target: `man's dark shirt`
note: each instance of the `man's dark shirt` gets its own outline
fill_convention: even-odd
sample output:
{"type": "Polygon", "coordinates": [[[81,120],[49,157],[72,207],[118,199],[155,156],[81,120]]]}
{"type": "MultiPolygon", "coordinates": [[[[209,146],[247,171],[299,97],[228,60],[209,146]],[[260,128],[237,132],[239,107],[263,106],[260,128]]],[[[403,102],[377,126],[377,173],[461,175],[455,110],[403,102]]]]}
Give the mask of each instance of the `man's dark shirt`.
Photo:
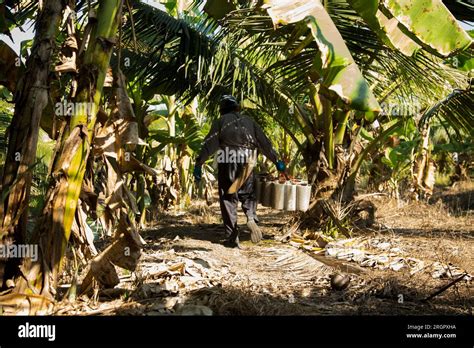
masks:
{"type": "Polygon", "coordinates": [[[263,132],[260,126],[247,116],[244,116],[237,112],[233,112],[222,115],[218,120],[213,122],[211,129],[209,133],[204,140],[204,144],[196,161],[196,165],[201,165],[212,155],[219,149],[232,148],[244,148],[253,150],[257,149],[270,160],[274,163],[277,163],[278,156],[276,152],[273,148],[271,142],[263,132]]]}

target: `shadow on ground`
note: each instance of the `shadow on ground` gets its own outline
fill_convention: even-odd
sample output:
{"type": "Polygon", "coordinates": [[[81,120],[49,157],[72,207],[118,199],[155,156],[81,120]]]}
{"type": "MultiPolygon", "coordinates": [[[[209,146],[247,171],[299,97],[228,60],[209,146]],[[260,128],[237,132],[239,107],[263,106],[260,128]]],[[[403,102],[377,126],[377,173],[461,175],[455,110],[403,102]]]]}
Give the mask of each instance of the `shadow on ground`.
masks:
{"type": "Polygon", "coordinates": [[[469,191],[451,192],[441,191],[436,193],[430,198],[429,203],[433,204],[439,201],[442,201],[444,205],[448,208],[450,212],[456,216],[463,215],[470,211],[474,211],[474,190],[467,190],[469,191]]]}
{"type": "MultiPolygon", "coordinates": [[[[206,241],[216,244],[221,244],[225,239],[223,226],[220,224],[204,224],[192,224],[186,225],[168,226],[160,228],[147,230],[142,232],[142,236],[145,240],[150,241],[156,240],[162,238],[173,240],[178,237],[181,239],[192,239],[206,241]]],[[[245,226],[241,226],[239,239],[242,242],[250,241],[250,235],[249,231],[245,226]]],[[[272,235],[264,233],[264,239],[271,239],[272,235]]],[[[265,228],[266,223],[261,223],[260,226],[265,228]]]]}

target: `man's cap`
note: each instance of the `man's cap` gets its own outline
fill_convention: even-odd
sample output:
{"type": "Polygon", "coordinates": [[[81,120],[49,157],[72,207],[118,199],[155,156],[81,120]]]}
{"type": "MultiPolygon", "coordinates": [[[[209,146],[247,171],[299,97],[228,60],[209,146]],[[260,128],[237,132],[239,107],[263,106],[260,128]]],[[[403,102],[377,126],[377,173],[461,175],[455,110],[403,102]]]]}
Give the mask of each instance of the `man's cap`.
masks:
{"type": "Polygon", "coordinates": [[[220,100],[220,109],[223,110],[227,110],[227,109],[239,106],[239,104],[237,100],[234,96],[230,95],[223,95],[220,100]]]}

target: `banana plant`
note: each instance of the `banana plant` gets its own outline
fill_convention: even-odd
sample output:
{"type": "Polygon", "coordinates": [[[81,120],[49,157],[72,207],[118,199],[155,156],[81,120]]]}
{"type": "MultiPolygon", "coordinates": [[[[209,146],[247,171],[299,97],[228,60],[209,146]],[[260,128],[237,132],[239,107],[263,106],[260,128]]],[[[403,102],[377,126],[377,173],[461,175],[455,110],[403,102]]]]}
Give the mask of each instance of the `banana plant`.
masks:
{"type": "MultiPolygon", "coordinates": [[[[9,138],[8,149],[2,179],[2,195],[7,196],[0,206],[0,235],[2,242],[21,243],[25,241],[28,212],[28,205],[32,180],[32,173],[29,169],[35,162],[41,116],[49,101],[48,95],[50,66],[52,62],[56,36],[58,31],[64,5],[61,1],[50,0],[44,3],[44,8],[38,15],[35,40],[30,57],[26,63],[26,72],[22,77],[20,84],[15,90],[15,111],[9,130],[9,138]]],[[[17,274],[17,261],[12,261],[12,265],[7,264],[4,282],[17,274]]]]}
{"type": "Polygon", "coordinates": [[[184,106],[179,106],[174,98],[170,97],[162,96],[161,99],[165,108],[159,113],[149,114],[149,139],[159,145],[151,148],[147,155],[155,157],[161,156],[165,156],[170,160],[172,169],[175,173],[175,177],[173,181],[173,190],[176,202],[182,208],[188,204],[192,194],[193,182],[193,178],[190,174],[192,167],[192,157],[200,148],[204,135],[197,118],[197,108],[191,104],[184,106]]]}
{"type": "Polygon", "coordinates": [[[25,263],[22,267],[22,272],[25,276],[24,281],[20,281],[18,287],[21,293],[29,288],[47,297],[52,297],[57,281],[57,277],[63,261],[63,257],[70,235],[80,194],[96,120],[105,80],[121,16],[122,0],[107,0],[100,2],[90,38],[89,45],[84,55],[83,69],[90,74],[82,74],[79,80],[75,103],[90,103],[92,109],[76,108],[71,117],[68,128],[60,139],[60,150],[56,155],[52,177],[54,178],[46,196],[46,201],[42,216],[37,223],[34,238],[39,244],[41,257],[39,261],[25,263]]]}
{"type": "MultiPolygon", "coordinates": [[[[386,185],[390,194],[399,199],[400,192],[399,188],[401,183],[405,181],[406,187],[412,188],[411,182],[413,175],[413,166],[416,149],[420,143],[420,136],[413,119],[408,119],[402,124],[391,132],[389,137],[385,137],[384,146],[379,148],[382,150],[375,149],[372,154],[372,158],[369,181],[369,185],[373,186],[378,190],[386,185]],[[386,167],[388,171],[384,170],[386,167]]],[[[397,121],[391,121],[392,124],[397,121]]]]}

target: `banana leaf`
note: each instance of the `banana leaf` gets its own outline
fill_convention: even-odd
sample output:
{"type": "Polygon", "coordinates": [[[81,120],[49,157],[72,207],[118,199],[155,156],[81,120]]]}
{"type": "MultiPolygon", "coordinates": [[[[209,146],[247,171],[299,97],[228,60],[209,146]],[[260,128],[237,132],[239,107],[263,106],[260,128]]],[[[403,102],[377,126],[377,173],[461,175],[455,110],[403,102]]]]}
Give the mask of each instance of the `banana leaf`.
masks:
{"type": "Polygon", "coordinates": [[[363,111],[369,114],[380,112],[381,109],[367,82],[361,73],[341,35],[327,12],[319,0],[298,0],[294,1],[288,0],[270,0],[265,6],[275,25],[294,23],[304,20],[309,28],[317,44],[319,51],[313,66],[321,76],[323,86],[337,94],[344,103],[356,110],[363,111]]]}
{"type": "Polygon", "coordinates": [[[399,50],[406,55],[411,56],[422,47],[433,54],[443,57],[451,56],[471,45],[472,41],[469,36],[457,22],[455,18],[440,0],[405,0],[401,1],[385,0],[348,0],[348,2],[365,21],[370,28],[381,38],[384,43],[391,47],[399,50]]]}
{"type": "Polygon", "coordinates": [[[378,36],[387,46],[400,51],[407,56],[413,55],[421,46],[419,45],[406,35],[399,26],[399,21],[395,18],[388,18],[379,8],[379,0],[347,0],[353,9],[363,18],[366,23],[378,36]]]}

